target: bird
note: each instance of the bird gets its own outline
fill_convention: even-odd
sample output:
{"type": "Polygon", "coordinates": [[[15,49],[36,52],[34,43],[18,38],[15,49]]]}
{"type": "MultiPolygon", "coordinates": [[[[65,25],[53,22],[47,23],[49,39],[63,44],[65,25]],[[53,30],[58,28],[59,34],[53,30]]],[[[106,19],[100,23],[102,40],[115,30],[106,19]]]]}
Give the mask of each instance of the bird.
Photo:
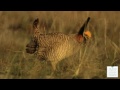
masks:
{"type": "Polygon", "coordinates": [[[75,54],[80,50],[81,46],[81,44],[85,44],[87,40],[89,40],[91,37],[91,32],[88,30],[85,31],[85,30],[87,26],[89,21],[90,21],[90,17],[88,17],[84,24],[82,26],[76,34],[66,34],[58,32],[59,33],[48,33],[46,34],[40,33],[40,31],[38,27],[39,27],[39,20],[38,18],[34,20],[33,25],[33,30],[34,32],[32,37],[30,41],[26,46],[26,52],[30,54],[34,54],[36,53],[38,59],[41,60],[49,61],[51,64],[54,71],[56,70],[56,65],[61,61],[66,58],[75,54]]]}

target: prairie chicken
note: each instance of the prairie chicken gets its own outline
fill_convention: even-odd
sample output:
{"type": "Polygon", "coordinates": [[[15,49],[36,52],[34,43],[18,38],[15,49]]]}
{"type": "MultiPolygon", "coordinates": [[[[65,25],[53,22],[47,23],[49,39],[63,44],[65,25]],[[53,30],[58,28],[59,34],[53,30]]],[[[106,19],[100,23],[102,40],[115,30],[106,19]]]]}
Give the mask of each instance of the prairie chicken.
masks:
{"type": "Polygon", "coordinates": [[[41,34],[38,27],[39,21],[37,18],[33,23],[33,27],[34,31],[33,37],[30,42],[26,47],[27,47],[26,52],[31,54],[36,53],[38,57],[38,59],[43,60],[50,61],[54,71],[56,68],[57,63],[65,58],[66,58],[78,52],[80,49],[81,44],[87,42],[85,41],[91,37],[91,33],[88,31],[84,31],[87,26],[88,23],[90,19],[90,17],[88,17],[88,18],[80,29],[78,33],[76,34],[70,34],[66,35],[68,34],[59,33],[55,33],[41,34]]]}

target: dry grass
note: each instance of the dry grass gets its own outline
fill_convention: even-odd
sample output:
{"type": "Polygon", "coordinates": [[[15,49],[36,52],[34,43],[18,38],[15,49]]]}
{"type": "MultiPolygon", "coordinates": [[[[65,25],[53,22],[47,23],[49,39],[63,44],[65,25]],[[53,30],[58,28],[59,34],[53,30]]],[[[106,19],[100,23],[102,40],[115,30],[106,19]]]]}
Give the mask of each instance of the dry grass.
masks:
{"type": "MultiPolygon", "coordinates": [[[[0,18],[1,16],[0,25],[0,78],[15,79],[22,79],[26,78],[30,79],[39,78],[37,79],[50,78],[57,78],[61,79],[63,78],[67,79],[78,78],[86,79],[95,78],[106,78],[106,67],[110,65],[118,65],[119,68],[120,66],[120,24],[120,12],[113,12],[93,11],[95,12],[87,11],[82,11],[78,12],[68,11],[69,12],[63,11],[54,11],[56,12],[51,11],[31,12],[17,11],[19,12],[12,12],[2,11],[4,12],[0,12],[0,18]],[[41,21],[45,21],[47,24],[47,33],[50,32],[55,32],[72,33],[76,33],[79,29],[88,16],[92,17],[91,18],[88,29],[92,32],[92,35],[91,42],[82,48],[78,54],[65,59],[58,64],[57,66],[57,70],[53,76],[49,76],[52,71],[51,66],[50,64],[43,61],[42,62],[38,61],[34,55],[30,55],[25,52],[25,47],[27,43],[28,43],[30,39],[30,35],[32,34],[32,22],[38,17],[41,21]]],[[[120,77],[120,68],[119,70],[119,79],[120,77]]]]}

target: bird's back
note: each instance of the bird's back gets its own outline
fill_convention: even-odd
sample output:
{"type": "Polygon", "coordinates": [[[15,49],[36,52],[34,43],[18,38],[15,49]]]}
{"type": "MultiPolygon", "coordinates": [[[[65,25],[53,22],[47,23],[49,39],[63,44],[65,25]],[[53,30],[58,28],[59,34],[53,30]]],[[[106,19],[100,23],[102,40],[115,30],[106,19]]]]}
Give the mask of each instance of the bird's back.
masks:
{"type": "Polygon", "coordinates": [[[60,61],[60,60],[65,58],[71,55],[77,50],[74,49],[80,46],[80,43],[75,40],[75,35],[69,34],[70,35],[59,33],[48,33],[50,34],[45,34],[47,35],[43,34],[39,35],[38,40],[39,47],[37,51],[38,51],[38,56],[40,56],[44,58],[45,59],[52,61],[56,60],[60,61]]]}

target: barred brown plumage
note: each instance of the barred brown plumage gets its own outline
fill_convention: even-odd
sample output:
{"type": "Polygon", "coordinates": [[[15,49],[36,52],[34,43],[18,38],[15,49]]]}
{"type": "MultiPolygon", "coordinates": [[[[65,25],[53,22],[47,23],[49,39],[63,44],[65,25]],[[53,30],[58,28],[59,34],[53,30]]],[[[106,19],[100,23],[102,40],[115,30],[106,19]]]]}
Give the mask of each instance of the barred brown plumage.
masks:
{"type": "Polygon", "coordinates": [[[90,19],[90,17],[88,17],[88,18],[81,28],[80,29],[78,33],[76,34],[71,34],[55,33],[41,34],[38,27],[39,20],[37,18],[34,22],[33,25],[34,33],[33,38],[30,43],[25,47],[27,47],[26,51],[31,54],[36,52],[37,55],[40,60],[43,60],[50,61],[54,70],[56,69],[56,67],[57,63],[65,58],[66,58],[76,53],[80,50],[80,46],[82,43],[83,42],[87,40],[85,39],[89,39],[91,37],[91,33],[88,31],[84,31],[87,26],[88,23],[90,19]]]}

